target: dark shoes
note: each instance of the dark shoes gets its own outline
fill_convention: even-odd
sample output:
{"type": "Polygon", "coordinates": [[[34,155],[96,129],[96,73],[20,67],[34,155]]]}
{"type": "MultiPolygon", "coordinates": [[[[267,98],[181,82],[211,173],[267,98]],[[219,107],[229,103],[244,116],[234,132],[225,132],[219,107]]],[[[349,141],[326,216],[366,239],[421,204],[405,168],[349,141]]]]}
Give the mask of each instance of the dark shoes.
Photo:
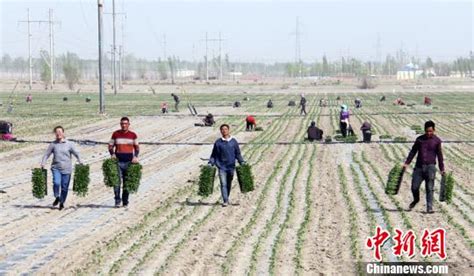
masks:
{"type": "Polygon", "coordinates": [[[59,204],[60,200],[60,199],[58,196],[53,203],[53,206],[57,206],[59,204]]]}
{"type": "Polygon", "coordinates": [[[428,214],[433,214],[434,212],[435,211],[431,208],[428,208],[427,211],[428,214]]]}
{"type": "Polygon", "coordinates": [[[412,201],[414,202],[410,203],[409,208],[410,210],[414,208],[418,202],[416,201],[412,201]]]}
{"type": "Polygon", "coordinates": [[[60,211],[64,209],[64,204],[62,203],[60,203],[59,208],[60,211]]]}

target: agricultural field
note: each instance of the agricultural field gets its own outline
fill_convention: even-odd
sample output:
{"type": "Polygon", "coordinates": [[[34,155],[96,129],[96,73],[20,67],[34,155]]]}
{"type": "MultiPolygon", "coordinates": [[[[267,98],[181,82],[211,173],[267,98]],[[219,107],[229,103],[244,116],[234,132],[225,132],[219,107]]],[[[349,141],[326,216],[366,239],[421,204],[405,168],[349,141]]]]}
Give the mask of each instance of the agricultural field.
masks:
{"type": "MultiPolygon", "coordinates": [[[[0,142],[0,275],[36,274],[191,275],[350,275],[363,273],[363,262],[373,261],[373,252],[366,247],[366,240],[380,226],[393,234],[396,228],[413,231],[419,236],[424,229],[444,228],[447,233],[446,249],[450,272],[456,275],[473,275],[474,262],[474,109],[472,85],[425,87],[380,86],[371,90],[332,86],[318,87],[291,85],[285,90],[276,85],[243,84],[239,85],[188,86],[185,93],[176,86],[160,86],[155,93],[135,89],[116,95],[106,94],[106,115],[98,115],[98,93],[34,92],[32,104],[25,103],[26,91],[12,94],[5,88],[0,93],[0,120],[12,121],[15,135],[24,143],[0,142]],[[415,128],[430,119],[436,123],[437,134],[444,142],[444,154],[447,171],[452,171],[455,181],[453,202],[449,204],[438,202],[440,174],[436,177],[434,214],[426,214],[424,184],[421,189],[421,202],[411,211],[407,211],[412,198],[410,183],[413,165],[408,169],[398,195],[385,195],[385,184],[390,168],[404,161],[417,134],[415,128]],[[53,200],[51,178],[48,179],[48,196],[42,200],[34,199],[31,190],[31,170],[39,166],[48,141],[53,140],[52,127],[64,125],[68,139],[75,139],[83,161],[90,165],[91,183],[86,197],[79,197],[70,192],[63,211],[50,207],[53,200]],[[228,122],[232,134],[240,142],[243,156],[253,167],[255,191],[241,195],[235,176],[229,207],[221,208],[218,179],[211,197],[202,198],[196,193],[200,167],[210,155],[213,143],[219,136],[218,125],[228,122]],[[137,193],[131,195],[130,207],[115,209],[112,189],[104,185],[101,167],[108,154],[106,143],[114,130],[118,129],[120,116],[130,116],[132,130],[138,134],[141,145],[140,162],[143,166],[142,182],[137,193]],[[324,137],[337,135],[339,106],[342,102],[350,106],[352,126],[358,137],[357,143],[305,141],[306,129],[313,120],[324,132],[324,137]],[[180,111],[160,115],[160,103],[166,101],[173,110],[171,91],[181,95],[180,111]],[[300,117],[299,108],[287,106],[291,99],[298,103],[301,92],[308,99],[308,115],[300,117]],[[372,144],[362,143],[360,127],[364,121],[371,122],[373,131],[372,144]],[[262,132],[246,132],[244,119],[247,114],[255,115],[262,132]],[[216,116],[216,127],[194,127],[208,111],[216,116]],[[185,105],[189,102],[194,104],[200,116],[191,116],[185,105]],[[433,105],[428,107],[422,104],[425,94],[433,98],[433,105]],[[396,106],[391,103],[399,96],[409,105],[396,106]],[[355,96],[363,100],[362,108],[354,109],[355,96]],[[12,112],[7,114],[7,103],[13,98],[15,104],[12,112]],[[320,98],[328,98],[328,107],[319,107],[320,98]],[[271,97],[275,107],[267,110],[266,103],[271,97]],[[232,108],[233,101],[241,101],[241,108],[232,108]]],[[[389,261],[418,261],[439,262],[438,256],[424,257],[417,253],[413,258],[394,256],[388,245],[382,251],[383,259],[389,261]]]]}

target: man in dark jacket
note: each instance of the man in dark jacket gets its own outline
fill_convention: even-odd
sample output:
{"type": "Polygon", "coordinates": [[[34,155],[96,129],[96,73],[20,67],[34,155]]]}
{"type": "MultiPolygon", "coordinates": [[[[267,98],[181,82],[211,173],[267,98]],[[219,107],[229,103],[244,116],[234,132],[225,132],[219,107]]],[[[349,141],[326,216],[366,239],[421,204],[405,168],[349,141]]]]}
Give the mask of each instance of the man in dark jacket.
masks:
{"type": "Polygon", "coordinates": [[[366,121],[362,124],[362,125],[360,129],[362,131],[363,137],[363,142],[369,143],[370,141],[371,143],[371,134],[372,136],[371,129],[371,124],[366,121]]]}
{"type": "Polygon", "coordinates": [[[211,156],[209,161],[209,165],[217,166],[219,173],[218,172],[221,185],[221,191],[223,202],[222,206],[224,207],[228,206],[229,202],[229,197],[231,189],[231,184],[233,179],[235,167],[235,159],[241,164],[245,163],[240,151],[239,145],[236,139],[230,136],[229,125],[224,124],[220,126],[220,130],[222,137],[215,141],[211,156]]]}
{"type": "Polygon", "coordinates": [[[178,106],[179,106],[180,101],[179,96],[173,93],[170,95],[173,97],[175,104],[175,111],[178,112],[179,112],[178,106]]]}
{"type": "Polygon", "coordinates": [[[442,141],[434,134],[435,130],[435,123],[431,121],[427,121],[424,126],[425,134],[418,137],[415,142],[403,166],[406,169],[418,152],[414,171],[413,172],[411,189],[413,194],[414,200],[409,206],[411,211],[419,201],[419,189],[422,182],[425,181],[426,196],[427,204],[427,213],[433,213],[433,199],[434,183],[436,172],[436,159],[438,159],[438,165],[442,175],[446,174],[445,173],[444,163],[442,151],[442,141]]]}
{"type": "Polygon", "coordinates": [[[323,131],[317,127],[316,126],[314,121],[312,121],[310,126],[307,131],[308,139],[310,141],[318,140],[322,140],[323,136],[323,131]]]}
{"type": "Polygon", "coordinates": [[[301,109],[300,111],[300,115],[305,115],[307,114],[306,109],[306,103],[307,101],[303,94],[301,95],[300,104],[301,109]]]}
{"type": "Polygon", "coordinates": [[[271,99],[267,102],[267,108],[273,108],[273,103],[271,99]]]}
{"type": "Polygon", "coordinates": [[[212,126],[216,123],[215,122],[213,115],[210,113],[209,112],[207,116],[206,114],[206,116],[203,120],[205,126],[212,126]]]}

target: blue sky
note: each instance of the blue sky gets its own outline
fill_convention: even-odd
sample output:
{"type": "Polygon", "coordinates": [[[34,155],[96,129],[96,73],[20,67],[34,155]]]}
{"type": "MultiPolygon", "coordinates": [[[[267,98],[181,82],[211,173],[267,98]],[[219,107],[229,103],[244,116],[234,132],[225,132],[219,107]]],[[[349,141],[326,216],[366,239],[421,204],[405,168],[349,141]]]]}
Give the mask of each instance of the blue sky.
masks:
{"type": "MultiPolygon", "coordinates": [[[[116,0],[117,12],[126,12],[124,39],[125,51],[140,57],[155,59],[164,55],[163,37],[166,36],[166,53],[190,60],[200,60],[204,55],[205,44],[203,40],[207,31],[210,38],[217,38],[220,31],[225,40],[222,45],[224,53],[228,53],[232,60],[249,61],[289,61],[294,60],[296,16],[300,21],[302,59],[309,62],[319,58],[325,53],[330,60],[349,55],[365,59],[374,59],[376,55],[377,34],[380,34],[381,52],[383,56],[402,47],[412,55],[418,54],[421,59],[430,56],[435,60],[447,60],[461,55],[466,56],[473,47],[473,5],[471,1],[438,1],[422,0],[400,1],[211,1],[116,0]]],[[[0,0],[1,27],[0,54],[8,53],[13,56],[27,56],[27,38],[26,25],[17,21],[26,19],[26,9],[29,7],[32,20],[47,20],[49,7],[54,9],[55,19],[61,22],[56,27],[56,54],[71,51],[88,58],[97,58],[97,0],[20,1],[0,0]]],[[[33,54],[38,57],[40,49],[49,49],[47,24],[32,24],[33,40],[33,54]]],[[[112,15],[106,14],[104,18],[106,50],[110,49],[112,33],[112,15]]],[[[210,42],[209,47],[209,57],[218,55],[218,42],[210,42]]],[[[117,15],[118,43],[122,44],[121,23],[124,16],[117,15]]],[[[110,13],[112,8],[112,0],[105,0],[105,12],[110,13]]]]}

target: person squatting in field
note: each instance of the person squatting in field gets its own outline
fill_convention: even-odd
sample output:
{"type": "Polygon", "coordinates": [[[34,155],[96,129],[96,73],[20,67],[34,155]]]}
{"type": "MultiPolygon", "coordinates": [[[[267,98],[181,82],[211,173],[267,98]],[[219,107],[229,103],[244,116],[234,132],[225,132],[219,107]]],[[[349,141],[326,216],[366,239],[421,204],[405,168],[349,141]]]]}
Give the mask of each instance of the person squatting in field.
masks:
{"type": "Polygon", "coordinates": [[[444,161],[442,151],[442,140],[435,135],[435,123],[432,121],[426,121],[424,127],[425,133],[417,138],[403,166],[406,169],[409,165],[417,153],[417,158],[414,171],[413,171],[411,188],[414,200],[409,206],[410,210],[414,208],[420,199],[420,195],[419,191],[421,183],[425,180],[425,184],[427,207],[427,213],[434,213],[433,208],[433,204],[434,182],[436,174],[436,159],[438,159],[438,165],[442,175],[446,174],[445,173],[444,161]]]}
{"type": "Polygon", "coordinates": [[[41,167],[44,168],[49,157],[53,154],[53,159],[51,167],[53,182],[53,191],[55,199],[52,206],[57,206],[59,203],[59,210],[64,209],[64,204],[66,200],[72,171],[72,155],[74,155],[79,163],[82,164],[79,154],[72,142],[66,140],[63,126],[58,126],[54,128],[55,137],[55,141],[51,142],[43,156],[41,163],[41,167]]]}
{"type": "Polygon", "coordinates": [[[230,135],[230,128],[228,124],[224,124],[220,126],[220,130],[222,137],[216,140],[213,147],[212,153],[209,160],[208,164],[212,166],[217,166],[221,187],[221,192],[223,201],[222,206],[225,207],[229,204],[229,199],[231,188],[233,178],[235,169],[235,160],[237,160],[242,166],[245,162],[241,154],[240,148],[238,142],[235,138],[230,135]]]}
{"type": "Polygon", "coordinates": [[[123,184],[125,175],[128,168],[131,163],[138,163],[139,147],[137,134],[129,130],[130,122],[129,117],[121,117],[120,124],[121,129],[114,132],[109,143],[108,148],[111,158],[118,160],[118,167],[120,179],[118,185],[114,187],[115,203],[115,207],[119,209],[121,202],[125,208],[129,203],[129,191],[123,188],[122,198],[120,195],[122,183],[123,184]]]}
{"type": "Polygon", "coordinates": [[[255,118],[251,115],[248,115],[246,118],[246,131],[249,131],[253,130],[256,126],[256,122],[255,118]]]}
{"type": "Polygon", "coordinates": [[[350,114],[347,105],[343,104],[342,106],[341,104],[340,119],[340,130],[343,137],[346,137],[347,135],[347,130],[349,126],[350,122],[349,123],[349,118],[350,114]]]}
{"type": "Polygon", "coordinates": [[[310,125],[307,130],[308,140],[310,141],[319,140],[317,141],[322,140],[323,136],[323,130],[319,129],[316,125],[315,121],[312,121],[310,125]]]}

